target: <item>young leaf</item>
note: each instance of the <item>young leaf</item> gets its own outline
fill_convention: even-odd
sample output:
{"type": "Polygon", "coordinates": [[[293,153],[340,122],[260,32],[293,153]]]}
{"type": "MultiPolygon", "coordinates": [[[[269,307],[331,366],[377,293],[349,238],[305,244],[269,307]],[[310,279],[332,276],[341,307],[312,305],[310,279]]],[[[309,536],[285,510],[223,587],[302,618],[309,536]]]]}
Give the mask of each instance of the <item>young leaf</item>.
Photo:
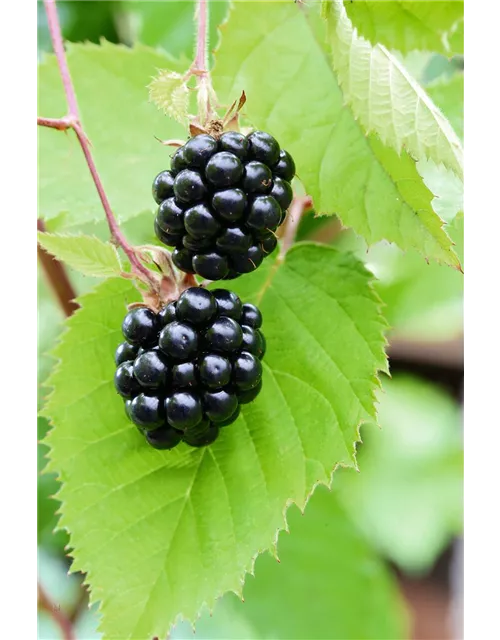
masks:
{"type": "MultiPolygon", "coordinates": [[[[182,138],[187,136],[185,128],[159,112],[148,99],[147,85],[158,69],[164,67],[183,72],[184,67],[163,53],[139,45],[129,48],[104,42],[100,45],[67,43],[67,56],[85,130],[92,144],[92,153],[111,204],[119,221],[125,220],[155,206],[151,193],[151,184],[156,174],[168,167],[172,150],[161,145],[155,138],[182,138]]],[[[69,131],[65,134],[55,130],[39,127],[39,215],[48,220],[64,214],[64,229],[103,218],[102,206],[86,165],[83,154],[73,133],[69,131]]],[[[47,116],[63,115],[67,109],[64,93],[55,57],[47,54],[39,67],[39,115],[47,116]]]]}
{"type": "Polygon", "coordinates": [[[153,102],[169,116],[173,118],[178,122],[185,125],[188,117],[189,91],[183,76],[179,73],[166,70],[162,70],[152,81],[149,86],[149,95],[152,102],[153,102]]]}
{"type": "Polygon", "coordinates": [[[49,381],[54,390],[44,411],[55,426],[46,439],[51,450],[48,470],[57,472],[63,484],[57,497],[62,503],[61,525],[70,531],[75,560],[73,568],[87,573],[94,600],[102,600],[102,630],[109,639],[164,637],[178,616],[194,621],[203,603],[213,608],[216,598],[228,591],[241,592],[245,573],[252,570],[257,553],[275,546],[277,531],[286,527],[285,511],[292,501],[303,509],[316,483],[329,484],[335,465],[354,465],[354,447],[360,423],[374,418],[374,391],[378,385],[377,370],[386,370],[383,333],[385,326],[369,272],[350,254],[343,254],[331,248],[307,244],[294,246],[283,263],[266,264],[234,286],[246,299],[260,303],[268,349],[265,359],[263,389],[255,402],[244,406],[241,416],[208,448],[197,450],[182,445],[168,452],[153,450],[125,416],[122,400],[113,389],[113,351],[122,339],[120,328],[126,306],[137,294],[128,281],[111,278],[80,300],[82,307],[68,322],[68,328],[55,354],[61,361],[49,381]]]}
{"type": "Polygon", "coordinates": [[[351,105],[354,114],[367,132],[376,132],[383,142],[391,146],[399,153],[405,148],[416,160],[428,158],[454,171],[459,177],[463,178],[463,151],[460,141],[447,120],[422,88],[409,74],[396,58],[381,44],[373,46],[366,40],[358,36],[347,16],[341,0],[324,0],[323,7],[328,27],[328,39],[332,54],[331,59],[346,101],[351,105]]]}
{"type": "Polygon", "coordinates": [[[414,50],[434,51],[449,56],[463,52],[463,47],[454,46],[456,43],[448,37],[456,28],[457,23],[463,18],[464,6],[462,0],[426,0],[420,1],[388,0],[344,0],[344,5],[348,16],[361,36],[375,45],[379,42],[390,49],[395,49],[407,54],[414,50]]]}
{"type": "Polygon", "coordinates": [[[380,142],[374,134],[367,137],[344,100],[337,77],[314,33],[303,10],[292,3],[236,3],[224,28],[221,47],[216,53],[215,82],[218,97],[227,104],[244,89],[248,98],[244,111],[254,126],[271,132],[295,158],[298,176],[313,199],[317,213],[336,213],[345,225],[350,226],[370,243],[385,239],[395,243],[404,250],[413,247],[426,257],[458,267],[458,260],[452,249],[452,245],[431,205],[432,196],[416,169],[414,160],[404,151],[400,157],[394,150],[380,142]]]}
{"type": "Polygon", "coordinates": [[[122,268],[117,249],[111,243],[102,241],[95,237],[83,235],[57,234],[38,232],[38,242],[50,253],[73,268],[87,275],[99,277],[110,277],[120,275],[122,268]]]}
{"type": "Polygon", "coordinates": [[[360,474],[341,471],[335,478],[335,486],[346,509],[368,538],[383,554],[397,563],[406,571],[423,571],[429,568],[453,536],[462,531],[463,453],[460,409],[448,395],[433,385],[410,377],[401,376],[391,380],[384,380],[379,415],[381,430],[368,425],[363,428],[363,442],[359,454],[360,474]]]}
{"type": "Polygon", "coordinates": [[[403,601],[393,577],[356,529],[350,517],[340,504],[336,495],[321,487],[315,491],[307,506],[303,518],[297,508],[291,508],[288,513],[290,535],[280,534],[278,544],[280,564],[268,554],[258,557],[255,568],[255,577],[248,577],[245,584],[243,603],[233,594],[227,594],[216,607],[213,616],[205,614],[196,625],[196,635],[178,628],[172,635],[176,640],[201,637],[205,640],[263,640],[270,637],[285,640],[313,638],[335,640],[361,638],[368,640],[408,637],[408,622],[403,601]]]}

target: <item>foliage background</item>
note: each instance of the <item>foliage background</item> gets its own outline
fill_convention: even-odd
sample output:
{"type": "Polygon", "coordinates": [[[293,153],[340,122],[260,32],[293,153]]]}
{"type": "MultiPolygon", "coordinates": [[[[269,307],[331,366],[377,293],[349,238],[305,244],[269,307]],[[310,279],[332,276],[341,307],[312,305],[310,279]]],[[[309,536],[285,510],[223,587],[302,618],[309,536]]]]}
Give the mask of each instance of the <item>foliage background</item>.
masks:
{"type": "MultiPolygon", "coordinates": [[[[229,638],[291,637],[294,628],[298,637],[331,637],[333,618],[336,637],[399,637],[407,623],[398,580],[429,575],[461,529],[462,474],[460,390],[461,385],[462,279],[459,272],[436,264],[428,265],[413,249],[405,253],[384,241],[368,248],[352,231],[340,231],[337,222],[308,214],[302,222],[298,238],[320,240],[355,252],[379,278],[378,288],[391,329],[393,380],[384,378],[380,412],[381,433],[369,425],[365,427],[358,457],[361,474],[349,469],[336,471],[332,492],[318,490],[302,518],[296,508],[290,514],[290,535],[280,534],[280,566],[267,554],[258,559],[255,578],[247,579],[244,605],[232,594],[225,596],[212,617],[202,616],[196,637],[229,638]],[[303,602],[300,593],[315,588],[311,601],[303,602]],[[296,575],[302,576],[301,590],[293,586],[296,575]]],[[[193,51],[193,2],[89,2],[60,2],[58,6],[64,37],[73,42],[105,40],[130,45],[136,42],[163,49],[180,61],[179,68],[187,67],[193,51]]],[[[62,530],[54,534],[56,502],[50,499],[58,487],[53,475],[41,474],[38,487],[39,578],[48,592],[74,619],[78,638],[97,638],[97,612],[86,608],[86,597],[77,574],[69,576],[64,547],[68,539],[62,530]]],[[[448,59],[438,53],[410,51],[399,57],[445,113],[459,135],[463,135],[463,56],[448,59]]],[[[40,402],[45,394],[44,383],[53,361],[48,354],[60,332],[64,317],[40,274],[38,313],[40,402]]],[[[435,210],[453,225],[448,229],[462,258],[461,191],[458,181],[449,173],[429,166],[425,174],[428,186],[441,194],[435,210]]],[[[133,243],[152,241],[148,189],[153,176],[138,171],[136,200],[122,203],[121,212],[133,211],[134,216],[124,222],[124,230],[133,243]],[[135,215],[144,206],[144,215],[135,215]]],[[[216,27],[227,12],[227,2],[214,2],[211,9],[211,48],[218,38],[216,27]]],[[[40,59],[50,46],[43,6],[38,6],[40,59]]],[[[43,611],[39,615],[39,638],[58,638],[59,630],[43,611]]],[[[89,291],[100,280],[69,272],[78,293],[89,291]]],[[[83,200],[65,186],[60,198],[82,206],[82,211],[70,209],[80,219],[89,212],[83,200]]],[[[108,238],[104,223],[93,223],[91,214],[87,227],[77,227],[104,239],[108,238]]],[[[110,142],[109,154],[101,160],[104,174],[115,171],[112,158],[120,143],[110,142]]],[[[55,231],[68,221],[55,215],[47,226],[55,231]]],[[[189,626],[180,624],[173,637],[191,637],[189,626]]],[[[38,418],[38,435],[40,440],[48,429],[45,418],[38,418]]],[[[39,445],[39,471],[43,470],[45,446],[39,445]]],[[[161,158],[162,150],[148,141],[146,146],[161,158]]],[[[43,115],[59,115],[48,103],[43,115]]],[[[130,136],[142,136],[131,120],[130,136]]],[[[110,194],[113,203],[121,194],[110,194]]]]}

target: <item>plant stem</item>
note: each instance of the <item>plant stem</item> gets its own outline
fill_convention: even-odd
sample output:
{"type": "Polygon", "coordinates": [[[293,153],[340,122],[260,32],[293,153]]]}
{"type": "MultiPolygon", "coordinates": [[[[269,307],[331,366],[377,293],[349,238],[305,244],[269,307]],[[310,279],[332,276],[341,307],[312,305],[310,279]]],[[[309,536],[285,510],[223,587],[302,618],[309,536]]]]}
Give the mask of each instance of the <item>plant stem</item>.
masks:
{"type": "Polygon", "coordinates": [[[205,125],[214,113],[210,99],[213,92],[210,75],[208,68],[208,0],[198,0],[195,15],[197,23],[197,35],[195,59],[191,67],[191,72],[197,77],[198,103],[200,114],[201,124],[205,125]]]}
{"type": "Polygon", "coordinates": [[[197,21],[197,39],[196,54],[194,64],[196,70],[200,72],[207,73],[208,62],[207,59],[207,33],[208,29],[207,8],[207,0],[198,0],[196,17],[197,21]]]}
{"type": "MultiPolygon", "coordinates": [[[[76,294],[71,283],[64,265],[38,245],[37,250],[40,263],[47,279],[58,300],[61,307],[67,317],[71,316],[79,307],[75,300],[76,294]]],[[[42,220],[37,220],[37,227],[39,231],[45,232],[45,226],[42,220]]]]}
{"type": "Polygon", "coordinates": [[[44,4],[47,15],[48,23],[51,39],[61,76],[68,106],[68,115],[62,119],[40,118],[36,119],[39,125],[62,130],[72,128],[75,132],[85,157],[91,175],[103,207],[111,234],[113,242],[122,248],[130,262],[132,271],[154,289],[158,286],[152,275],[140,262],[134,250],[128,243],[122,232],[114,215],[105,192],[90,149],[90,144],[81,124],[79,114],[78,105],[66,58],[58,17],[56,8],[55,0],[44,0],[44,4]]]}
{"type": "Polygon", "coordinates": [[[53,602],[43,588],[39,582],[38,585],[38,604],[39,608],[47,612],[59,627],[61,631],[64,640],[75,640],[76,638],[71,622],[61,610],[59,605],[53,602]]]}
{"type": "Polygon", "coordinates": [[[311,196],[305,196],[298,196],[294,198],[290,207],[287,220],[282,237],[282,243],[278,258],[277,259],[278,264],[284,261],[287,252],[293,244],[303,213],[314,206],[311,196]]]}

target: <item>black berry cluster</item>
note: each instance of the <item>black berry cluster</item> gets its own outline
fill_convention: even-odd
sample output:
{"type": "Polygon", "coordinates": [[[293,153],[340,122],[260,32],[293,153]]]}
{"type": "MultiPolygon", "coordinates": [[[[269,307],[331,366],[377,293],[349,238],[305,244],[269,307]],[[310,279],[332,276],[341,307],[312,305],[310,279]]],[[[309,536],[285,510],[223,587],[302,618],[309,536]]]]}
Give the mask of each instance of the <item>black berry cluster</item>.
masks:
{"type": "Polygon", "coordinates": [[[170,170],[161,172],[153,182],[153,195],[159,206],[155,221],[155,232],[162,243],[175,247],[172,257],[177,267],[186,273],[195,273],[210,280],[231,279],[256,269],[278,244],[274,232],[283,221],[293,196],[290,183],[295,173],[295,164],[289,153],[282,149],[272,136],[262,131],[256,131],[246,136],[234,130],[222,134],[218,140],[206,133],[193,137],[176,151],[172,158],[170,170]]]}
{"type": "Polygon", "coordinates": [[[126,316],[121,327],[126,341],[118,346],[115,355],[116,370],[114,381],[117,392],[124,398],[126,412],[131,421],[143,432],[148,443],[158,449],[171,449],[181,441],[195,447],[211,444],[218,436],[220,428],[231,424],[238,417],[241,404],[251,402],[258,394],[261,388],[262,366],[260,361],[265,353],[265,339],[260,330],[262,319],[259,309],[251,304],[243,304],[235,293],[222,289],[208,291],[200,287],[193,287],[183,292],[177,301],[169,303],[157,314],[147,307],[134,308],[126,316]]]}

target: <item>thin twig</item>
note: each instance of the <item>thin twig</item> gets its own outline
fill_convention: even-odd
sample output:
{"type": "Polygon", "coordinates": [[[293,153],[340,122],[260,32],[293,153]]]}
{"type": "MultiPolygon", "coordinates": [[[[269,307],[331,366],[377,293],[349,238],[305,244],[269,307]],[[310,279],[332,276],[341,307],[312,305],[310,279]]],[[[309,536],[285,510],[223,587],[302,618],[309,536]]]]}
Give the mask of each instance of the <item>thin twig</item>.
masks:
{"type": "Polygon", "coordinates": [[[197,25],[197,34],[195,58],[190,70],[190,74],[195,75],[197,79],[198,103],[201,119],[201,124],[206,125],[207,121],[213,116],[214,112],[212,107],[210,98],[213,92],[210,74],[208,68],[208,49],[207,45],[208,33],[208,0],[198,0],[195,14],[197,25]]]}
{"type": "MultiPolygon", "coordinates": [[[[68,276],[65,266],[38,244],[37,248],[39,260],[45,275],[58,300],[61,307],[67,317],[71,316],[79,306],[75,301],[76,293],[68,276]]],[[[38,230],[43,232],[46,230],[42,220],[37,220],[37,226],[38,230]]]]}
{"type": "Polygon", "coordinates": [[[282,245],[277,260],[278,264],[283,261],[287,252],[293,244],[303,213],[313,207],[313,201],[311,196],[297,196],[293,200],[288,213],[287,220],[282,237],[282,245]]]}
{"type": "Polygon", "coordinates": [[[75,640],[76,636],[74,632],[72,624],[65,614],[61,610],[60,605],[53,602],[39,582],[38,585],[38,607],[49,614],[60,629],[64,640],[75,640]]]}
{"type": "Polygon", "coordinates": [[[80,120],[77,100],[67,62],[56,8],[55,0],[44,0],[44,4],[47,15],[49,29],[53,46],[60,72],[68,105],[68,115],[60,119],[40,118],[36,119],[39,125],[61,130],[72,128],[75,132],[85,157],[91,175],[103,207],[111,234],[113,242],[121,247],[128,258],[133,272],[147,282],[153,289],[157,289],[157,284],[151,273],[141,263],[137,257],[134,250],[128,243],[121,230],[113,213],[105,192],[90,149],[90,144],[81,124],[80,120]]]}

